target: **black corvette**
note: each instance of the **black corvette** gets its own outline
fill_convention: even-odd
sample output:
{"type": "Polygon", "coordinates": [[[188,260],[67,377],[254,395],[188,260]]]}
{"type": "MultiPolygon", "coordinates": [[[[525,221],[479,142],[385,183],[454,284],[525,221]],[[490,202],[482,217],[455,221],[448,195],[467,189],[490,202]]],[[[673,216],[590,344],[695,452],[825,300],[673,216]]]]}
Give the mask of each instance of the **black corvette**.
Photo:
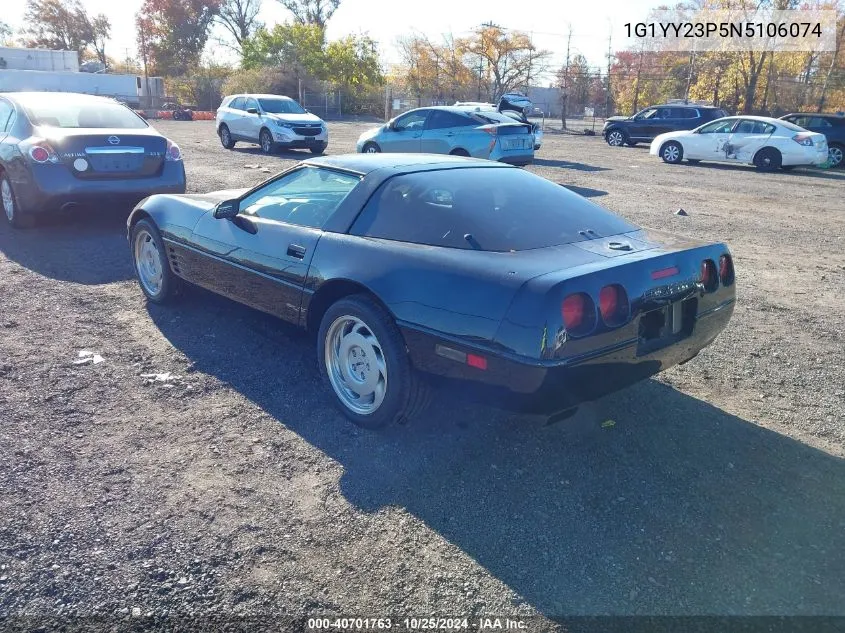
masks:
{"type": "Polygon", "coordinates": [[[735,299],[734,268],[727,245],[693,241],[639,228],[558,185],[523,170],[492,162],[443,156],[382,154],[321,157],[307,160],[248,191],[226,191],[200,195],[154,195],[139,203],[128,220],[129,241],[140,286],[150,301],[163,302],[175,296],[183,279],[284,319],[316,334],[321,372],[345,415],[362,426],[378,427],[413,415],[424,403],[430,376],[448,377],[495,396],[504,405],[555,415],[694,357],[722,331],[732,315],[735,299]]]}

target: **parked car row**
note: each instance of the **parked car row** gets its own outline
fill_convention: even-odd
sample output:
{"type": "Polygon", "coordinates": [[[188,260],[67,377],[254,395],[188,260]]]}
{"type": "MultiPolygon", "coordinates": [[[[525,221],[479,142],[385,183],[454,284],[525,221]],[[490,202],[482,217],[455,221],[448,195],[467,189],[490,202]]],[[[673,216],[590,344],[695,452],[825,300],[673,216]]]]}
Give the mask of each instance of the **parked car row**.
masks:
{"type": "Polygon", "coordinates": [[[751,164],[762,170],[789,169],[799,166],[817,166],[842,167],[845,148],[845,114],[788,114],[779,119],[755,116],[728,116],[723,109],[695,104],[668,104],[649,107],[630,117],[611,117],[604,123],[603,136],[608,144],[615,147],[634,146],[641,142],[650,142],[650,153],[669,163],[710,161],[751,164]]]}

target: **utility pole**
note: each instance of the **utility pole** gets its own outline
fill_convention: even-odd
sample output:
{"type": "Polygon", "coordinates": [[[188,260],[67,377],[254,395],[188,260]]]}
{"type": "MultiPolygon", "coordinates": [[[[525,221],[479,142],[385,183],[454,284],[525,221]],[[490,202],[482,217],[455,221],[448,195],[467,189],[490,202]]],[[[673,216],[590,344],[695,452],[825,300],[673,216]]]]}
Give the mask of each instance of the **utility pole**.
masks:
{"type": "Polygon", "coordinates": [[[689,94],[690,90],[696,51],[695,48],[695,42],[693,39],[693,47],[690,56],[687,81],[684,98],[684,103],[687,104],[689,99],[689,94]]]}
{"type": "Polygon", "coordinates": [[[606,89],[605,118],[610,117],[611,89],[611,81],[610,76],[612,61],[612,25],[611,27],[608,39],[608,51],[607,55],[608,59],[607,66],[606,89]]]}
{"type": "Polygon", "coordinates": [[[635,114],[638,110],[638,102],[640,87],[640,81],[644,52],[644,42],[641,45],[638,61],[634,95],[633,99],[632,114],[635,114]]]}
{"type": "Polygon", "coordinates": [[[570,48],[572,33],[572,28],[570,23],[568,31],[566,55],[562,98],[561,119],[562,129],[566,129],[566,124],[567,106],[569,85],[568,85],[570,62],[570,48]]]}
{"type": "MultiPolygon", "coordinates": [[[[481,94],[483,71],[483,67],[485,58],[484,54],[486,47],[486,33],[485,29],[497,27],[498,26],[491,21],[481,24],[481,49],[479,55],[479,67],[478,96],[478,101],[481,102],[481,94]]],[[[489,59],[488,61],[487,67],[489,75],[489,59]]]]}

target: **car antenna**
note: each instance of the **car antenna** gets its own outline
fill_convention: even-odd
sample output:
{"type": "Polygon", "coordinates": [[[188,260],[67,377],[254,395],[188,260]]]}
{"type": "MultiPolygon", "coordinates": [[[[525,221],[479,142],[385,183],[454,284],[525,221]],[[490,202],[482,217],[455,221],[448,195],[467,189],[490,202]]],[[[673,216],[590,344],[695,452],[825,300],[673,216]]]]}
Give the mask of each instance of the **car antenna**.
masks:
{"type": "Polygon", "coordinates": [[[471,233],[465,233],[464,238],[469,244],[473,246],[473,248],[479,249],[482,247],[481,246],[471,233]]]}

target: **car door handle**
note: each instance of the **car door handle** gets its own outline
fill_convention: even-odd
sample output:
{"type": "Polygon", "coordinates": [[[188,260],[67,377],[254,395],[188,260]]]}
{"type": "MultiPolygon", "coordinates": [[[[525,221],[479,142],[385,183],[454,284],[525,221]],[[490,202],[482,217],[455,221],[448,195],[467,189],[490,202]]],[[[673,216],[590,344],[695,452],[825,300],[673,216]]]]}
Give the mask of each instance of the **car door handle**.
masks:
{"type": "Polygon", "coordinates": [[[287,255],[293,257],[300,259],[303,259],[306,253],[306,248],[302,246],[295,244],[289,244],[287,250],[287,255]]]}

